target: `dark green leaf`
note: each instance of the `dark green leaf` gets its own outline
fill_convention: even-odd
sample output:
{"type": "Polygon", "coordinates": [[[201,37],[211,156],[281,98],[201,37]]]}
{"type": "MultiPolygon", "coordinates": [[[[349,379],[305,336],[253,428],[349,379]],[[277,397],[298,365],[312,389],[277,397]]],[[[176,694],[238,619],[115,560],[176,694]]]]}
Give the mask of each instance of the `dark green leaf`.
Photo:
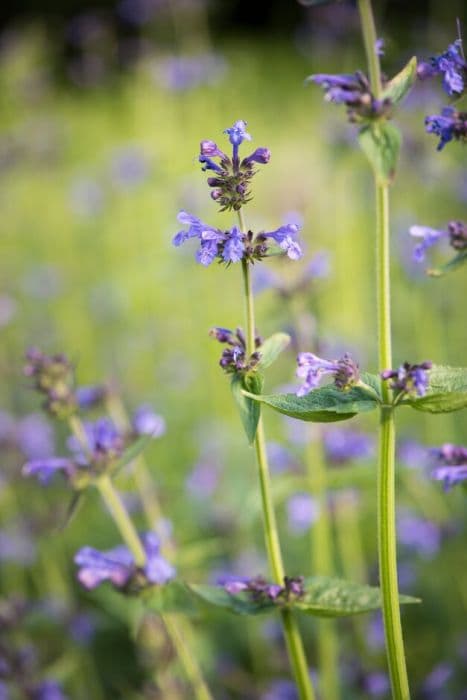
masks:
{"type": "Polygon", "coordinates": [[[397,104],[406,96],[412,87],[417,77],[417,60],[414,55],[409,61],[403,69],[386,84],[383,90],[382,97],[391,99],[392,103],[397,104]]]}
{"type": "Polygon", "coordinates": [[[390,184],[394,177],[401,143],[401,136],[399,130],[393,125],[388,122],[380,122],[363,127],[359,133],[359,141],[361,147],[368,159],[375,173],[376,178],[380,184],[390,184]]]}
{"type": "Polygon", "coordinates": [[[467,368],[460,368],[438,365],[434,365],[429,372],[429,384],[427,392],[425,396],[420,398],[412,397],[405,399],[401,402],[404,405],[409,405],[417,410],[434,413],[439,413],[456,411],[467,407],[467,368]]]}
{"type": "Polygon", "coordinates": [[[231,386],[232,392],[238,408],[240,415],[249,443],[252,444],[255,438],[257,426],[260,414],[260,407],[259,403],[244,395],[243,391],[247,391],[251,394],[261,393],[263,381],[261,376],[257,371],[243,377],[235,374],[232,379],[231,386]]]}
{"type": "Polygon", "coordinates": [[[453,258],[448,262],[438,268],[430,269],[427,270],[427,274],[433,277],[439,277],[449,272],[451,272],[461,267],[467,263],[467,249],[462,251],[461,251],[453,258]]]}
{"type": "Polygon", "coordinates": [[[371,373],[360,371],[360,377],[362,382],[370,387],[376,394],[381,399],[381,379],[379,375],[369,374],[371,373]]]}
{"type": "Polygon", "coordinates": [[[330,385],[313,390],[308,394],[302,397],[291,394],[261,395],[256,397],[256,401],[264,403],[280,413],[305,421],[320,422],[334,422],[348,419],[361,412],[370,411],[377,407],[378,403],[373,393],[360,387],[354,387],[348,391],[342,391],[330,385]]]}
{"type": "MultiPolygon", "coordinates": [[[[293,603],[293,607],[308,614],[325,617],[336,617],[364,613],[381,608],[381,594],[379,588],[359,584],[341,579],[321,576],[315,576],[305,580],[305,596],[293,603]]],[[[401,595],[399,599],[400,604],[411,603],[419,603],[419,599],[401,595]]]]}
{"type": "Polygon", "coordinates": [[[163,585],[153,586],[145,590],[142,594],[142,600],[146,609],[159,613],[166,613],[177,612],[185,614],[194,614],[196,611],[195,598],[188,585],[181,581],[173,580],[163,585]]]}
{"type": "Polygon", "coordinates": [[[265,368],[269,367],[289,344],[291,339],[289,335],[285,333],[280,332],[274,334],[265,340],[263,344],[257,349],[260,354],[260,360],[257,366],[259,368],[265,368]]]}
{"type": "Polygon", "coordinates": [[[234,595],[229,594],[222,586],[216,586],[204,584],[190,584],[190,589],[200,598],[209,604],[229,610],[237,614],[248,615],[255,615],[272,611],[278,607],[271,601],[253,601],[247,593],[242,592],[238,594],[234,595]]]}
{"type": "Polygon", "coordinates": [[[152,435],[146,434],[137,438],[122,454],[112,469],[113,473],[117,472],[137,458],[144,450],[152,439],[152,435]]]}

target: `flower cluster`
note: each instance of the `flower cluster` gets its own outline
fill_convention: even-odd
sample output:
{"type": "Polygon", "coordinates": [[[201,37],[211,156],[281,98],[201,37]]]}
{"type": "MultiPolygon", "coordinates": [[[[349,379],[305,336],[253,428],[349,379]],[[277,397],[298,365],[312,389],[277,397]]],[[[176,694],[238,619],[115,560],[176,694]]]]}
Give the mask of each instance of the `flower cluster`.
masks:
{"type": "Polygon", "coordinates": [[[417,69],[417,74],[420,79],[423,79],[439,75],[443,76],[442,86],[448,95],[457,97],[463,93],[467,80],[467,63],[463,54],[461,39],[458,39],[450,45],[446,51],[439,55],[431,58],[427,61],[420,62],[417,69]]]}
{"type": "Polygon", "coordinates": [[[295,599],[303,597],[305,593],[303,577],[290,577],[284,576],[284,585],[269,583],[261,577],[240,579],[228,582],[224,584],[225,590],[231,595],[236,595],[240,593],[246,593],[251,600],[256,603],[262,603],[273,602],[279,604],[287,603],[295,599]]]}
{"type": "Polygon", "coordinates": [[[86,589],[90,590],[95,588],[104,581],[110,581],[115,588],[126,589],[140,588],[145,585],[150,584],[162,585],[174,577],[176,570],[161,556],[159,539],[155,533],[150,532],[141,536],[146,556],[146,563],[142,569],[138,569],[134,561],[133,555],[125,545],[120,545],[110,550],[102,552],[87,546],[80,549],[75,556],[74,561],[79,568],[77,576],[79,581],[86,589]]]}
{"type": "Polygon", "coordinates": [[[251,199],[249,189],[250,181],[256,173],[255,163],[266,164],[270,161],[270,150],[261,146],[248,156],[240,160],[239,155],[239,146],[245,141],[251,141],[251,136],[246,131],[246,121],[238,120],[233,126],[223,131],[228,135],[232,150],[231,158],[219,148],[216,143],[210,140],[203,140],[200,145],[200,151],[199,160],[204,171],[211,170],[216,175],[208,178],[208,185],[212,188],[211,197],[221,205],[221,211],[230,210],[238,210],[251,199]]]}
{"type": "Polygon", "coordinates": [[[454,107],[448,106],[443,109],[440,115],[427,116],[425,119],[425,125],[427,133],[433,133],[440,138],[437,148],[438,151],[442,150],[447,143],[453,140],[461,141],[465,143],[467,140],[467,112],[458,111],[454,107]]]}
{"type": "Polygon", "coordinates": [[[323,359],[312,353],[308,352],[300,352],[297,358],[298,367],[296,373],[298,377],[304,379],[304,383],[296,392],[298,396],[303,396],[307,394],[312,390],[318,387],[321,377],[325,375],[329,375],[333,376],[335,386],[340,390],[345,391],[356,385],[360,381],[359,368],[350,355],[346,353],[341,359],[331,361],[323,359]]]}
{"type": "Polygon", "coordinates": [[[429,379],[427,371],[431,369],[432,364],[429,360],[422,363],[410,365],[407,361],[395,370],[390,369],[382,371],[380,375],[383,380],[387,380],[392,379],[391,388],[399,393],[397,395],[407,394],[421,397],[426,394],[429,383],[429,379]]]}
{"type": "Polygon", "coordinates": [[[442,239],[448,239],[451,246],[458,251],[463,250],[467,248],[467,225],[460,221],[450,221],[445,229],[435,229],[425,226],[414,225],[409,230],[410,235],[422,240],[414,249],[413,256],[416,261],[424,261],[426,250],[442,239]]]}
{"type": "MultiPolygon", "coordinates": [[[[241,328],[237,328],[235,332],[221,327],[214,327],[209,331],[210,336],[214,338],[221,343],[225,343],[229,346],[224,349],[219,363],[226,373],[231,374],[245,373],[253,369],[258,363],[260,359],[260,353],[256,350],[248,359],[246,356],[246,341],[245,336],[241,328]]],[[[255,336],[255,348],[260,347],[262,340],[260,336],[255,336]]]]}
{"type": "Polygon", "coordinates": [[[190,238],[198,238],[200,245],[196,254],[196,260],[204,266],[208,266],[216,259],[227,264],[235,263],[245,260],[252,262],[261,260],[269,255],[271,242],[278,245],[287,255],[290,259],[297,260],[302,256],[302,252],[295,238],[298,228],[297,224],[286,224],[271,232],[261,232],[255,236],[252,231],[244,233],[236,226],[226,231],[222,231],[203,222],[197,217],[181,211],[178,216],[178,221],[188,227],[188,229],[179,231],[173,238],[173,244],[178,247],[190,238]]]}
{"type": "Polygon", "coordinates": [[[376,99],[372,93],[368,79],[360,70],[352,74],[333,75],[329,74],[317,74],[309,76],[307,80],[315,83],[324,89],[326,101],[346,105],[348,118],[351,123],[359,123],[371,121],[383,117],[387,118],[391,116],[392,104],[390,98],[376,99]]]}
{"type": "Polygon", "coordinates": [[[465,447],[446,443],[439,448],[432,450],[432,456],[435,461],[435,465],[431,473],[432,477],[436,480],[442,481],[446,490],[457,484],[467,480],[467,448],[465,447]]]}
{"type": "Polygon", "coordinates": [[[24,368],[24,374],[34,380],[34,387],[37,391],[45,396],[44,409],[52,415],[61,418],[66,418],[76,410],[76,401],[74,393],[74,367],[64,354],[46,355],[36,348],[30,348],[26,354],[26,364],[24,368]]]}

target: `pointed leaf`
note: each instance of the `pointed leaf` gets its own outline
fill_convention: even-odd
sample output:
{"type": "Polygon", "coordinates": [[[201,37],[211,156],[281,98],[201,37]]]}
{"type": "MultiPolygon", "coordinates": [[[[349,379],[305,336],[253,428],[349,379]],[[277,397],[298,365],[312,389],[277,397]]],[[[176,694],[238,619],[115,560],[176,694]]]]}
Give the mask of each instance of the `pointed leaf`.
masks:
{"type": "Polygon", "coordinates": [[[273,611],[277,606],[272,601],[255,601],[246,593],[242,592],[235,595],[229,594],[223,587],[218,585],[196,584],[190,584],[190,589],[200,598],[209,604],[229,610],[234,613],[244,615],[255,615],[273,611]]]}
{"type": "Polygon", "coordinates": [[[449,272],[451,272],[461,267],[467,263],[467,249],[461,251],[453,258],[445,264],[437,268],[427,270],[427,274],[433,277],[439,277],[449,272]]]}
{"type": "Polygon", "coordinates": [[[261,375],[257,372],[254,372],[243,377],[235,374],[232,378],[231,387],[249,443],[252,444],[255,438],[257,426],[260,414],[260,407],[259,403],[246,396],[243,392],[247,391],[251,396],[261,392],[263,383],[261,375]]]}
{"type": "Polygon", "coordinates": [[[417,60],[414,55],[409,61],[404,68],[385,85],[383,90],[382,97],[391,99],[392,103],[395,104],[399,103],[408,93],[411,89],[417,77],[417,60]]]}
{"type": "Polygon", "coordinates": [[[179,612],[186,615],[196,613],[196,599],[187,584],[179,580],[175,580],[165,583],[167,584],[153,586],[143,591],[142,598],[145,608],[154,612],[161,613],[179,612]]]}
{"type": "Polygon", "coordinates": [[[409,405],[417,410],[434,413],[450,412],[460,410],[467,407],[467,368],[460,368],[438,365],[434,365],[429,372],[429,384],[426,395],[420,398],[412,397],[408,398],[401,402],[402,405],[409,405]]]}
{"type": "Polygon", "coordinates": [[[379,403],[373,393],[360,387],[354,387],[348,391],[342,391],[331,385],[313,390],[307,395],[299,397],[294,394],[261,395],[253,398],[258,401],[266,404],[278,412],[301,420],[315,422],[334,422],[349,419],[359,413],[375,409],[379,403]]]}
{"type": "Polygon", "coordinates": [[[122,454],[112,469],[113,473],[117,472],[134,460],[142,453],[152,439],[152,436],[148,434],[144,434],[131,443],[127,449],[122,454]]]}
{"type": "Polygon", "coordinates": [[[381,378],[377,375],[372,374],[367,372],[361,371],[360,376],[362,382],[370,387],[381,400],[381,378]]]}
{"type": "Polygon", "coordinates": [[[291,338],[288,334],[280,332],[274,334],[265,340],[263,344],[257,349],[260,354],[260,359],[257,367],[263,369],[270,366],[290,343],[291,338]]]}
{"type": "Polygon", "coordinates": [[[385,185],[391,183],[394,177],[401,143],[401,136],[399,130],[393,125],[388,122],[381,122],[372,124],[361,129],[359,133],[359,142],[373,169],[376,177],[379,183],[385,185]]]}
{"type": "Polygon", "coordinates": [[[64,531],[70,524],[82,506],[84,502],[84,490],[79,490],[74,493],[68,505],[64,521],[59,527],[60,532],[64,531]]]}
{"type": "MultiPolygon", "coordinates": [[[[379,588],[363,585],[342,579],[320,576],[315,576],[305,580],[305,596],[293,603],[293,608],[309,614],[324,617],[332,617],[345,616],[363,613],[379,609],[381,605],[381,594],[379,588]]],[[[401,604],[410,603],[419,603],[420,599],[402,595],[398,598],[401,604]]]]}

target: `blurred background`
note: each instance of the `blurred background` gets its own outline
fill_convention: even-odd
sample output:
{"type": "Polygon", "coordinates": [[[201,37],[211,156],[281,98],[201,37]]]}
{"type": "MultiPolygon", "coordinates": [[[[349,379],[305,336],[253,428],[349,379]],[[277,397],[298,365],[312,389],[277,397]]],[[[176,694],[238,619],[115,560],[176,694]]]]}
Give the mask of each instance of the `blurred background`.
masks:
{"type": "MultiPolygon", "coordinates": [[[[294,345],[268,374],[267,389],[294,384],[296,350],[318,350],[329,358],[349,350],[368,371],[376,371],[373,186],[370,173],[342,108],[324,103],[319,89],[303,83],[309,74],[350,72],[365,67],[357,11],[352,1],[309,8],[306,3],[184,0],[127,0],[99,2],[32,0],[3,4],[0,13],[0,201],[1,205],[0,312],[0,444],[0,698],[24,698],[18,679],[27,672],[37,685],[59,682],[62,695],[27,696],[49,700],[65,697],[80,699],[192,697],[155,617],[135,639],[133,607],[108,587],[86,594],[76,585],[72,555],[84,544],[108,549],[118,543],[118,535],[95,499],[90,498],[67,528],[61,532],[71,493],[59,478],[46,488],[21,477],[21,465],[29,458],[65,453],[65,431],[41,415],[39,402],[22,373],[24,350],[33,344],[46,352],[64,352],[74,361],[79,384],[113,382],[130,411],[149,403],[166,421],[166,431],[148,450],[148,463],[177,549],[173,557],[181,576],[192,581],[213,581],[224,572],[243,575],[267,574],[253,458],[231,400],[228,382],[218,366],[221,347],[207,335],[213,325],[234,328],[244,322],[239,266],[201,268],[189,243],[177,250],[171,243],[181,208],[225,229],[235,223],[230,213],[218,213],[196,158],[201,138],[224,142],[222,130],[245,118],[255,146],[269,146],[273,158],[254,179],[254,199],[244,210],[252,230],[271,230],[288,221],[300,223],[304,260],[260,263],[255,270],[258,327],[263,337],[280,329],[292,333],[294,345]],[[305,282],[297,294],[283,293],[302,275],[305,282]]],[[[399,520],[401,589],[424,600],[403,613],[414,698],[466,699],[467,635],[465,624],[467,577],[465,491],[445,492],[426,475],[430,447],[467,441],[464,413],[436,417],[399,413],[399,520]]],[[[411,224],[444,227],[449,220],[466,218],[467,182],[464,150],[457,142],[437,154],[435,138],[424,133],[424,115],[438,113],[445,100],[440,84],[430,81],[418,84],[396,117],[405,138],[399,172],[392,193],[393,309],[395,359],[465,365],[466,332],[461,302],[467,287],[463,270],[441,279],[430,279],[412,259],[411,224]]],[[[316,445],[324,444],[331,487],[324,506],[333,523],[334,573],[376,584],[374,417],[354,420],[340,428],[307,428],[266,415],[277,502],[289,572],[311,575],[310,530],[320,516],[308,487],[316,445]]],[[[281,636],[272,619],[248,620],[208,611],[193,623],[192,645],[217,698],[293,699],[281,636]]],[[[462,18],[462,2],[398,2],[376,3],[378,31],[384,42],[383,70],[391,77],[414,53],[423,59],[441,52],[456,38],[456,17],[462,18]]],[[[341,698],[389,697],[379,616],[339,621],[341,698]]],[[[316,622],[302,621],[312,667],[316,674],[316,622]]],[[[130,481],[123,475],[119,485],[142,523],[130,481]]],[[[431,263],[449,258],[449,250],[433,252],[431,263]]]]}

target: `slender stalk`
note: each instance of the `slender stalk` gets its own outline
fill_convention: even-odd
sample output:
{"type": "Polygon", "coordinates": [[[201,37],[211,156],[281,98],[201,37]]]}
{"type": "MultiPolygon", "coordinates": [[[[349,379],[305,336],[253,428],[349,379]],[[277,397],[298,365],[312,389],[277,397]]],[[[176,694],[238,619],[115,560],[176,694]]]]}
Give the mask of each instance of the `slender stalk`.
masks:
{"type": "MultiPolygon", "coordinates": [[[[383,384],[382,394],[383,400],[380,416],[378,460],[378,543],[380,579],[387,655],[393,698],[400,700],[408,700],[410,695],[406,665],[400,613],[397,571],[395,504],[395,433],[394,410],[389,404],[391,400],[391,392],[387,384],[383,384]]],[[[378,360],[380,370],[392,368],[390,288],[389,211],[389,187],[376,181],[376,234],[377,238],[376,255],[377,289],[378,360]]],[[[370,0],[359,0],[359,10],[372,90],[376,98],[380,97],[382,89],[379,59],[374,46],[377,38],[370,0]]]]}
{"type": "MultiPolygon", "coordinates": [[[[310,491],[316,500],[319,511],[317,519],[313,524],[310,530],[312,571],[322,575],[332,575],[334,571],[332,552],[332,526],[328,504],[327,493],[327,479],[326,466],[323,451],[322,436],[321,432],[313,442],[310,435],[307,444],[306,461],[310,491]]],[[[317,635],[319,682],[321,694],[327,700],[337,700],[340,696],[339,682],[338,643],[335,620],[319,619],[317,623],[318,630],[317,635]]]]}
{"type": "Polygon", "coordinates": [[[212,696],[205,682],[195,658],[191,653],[186,643],[182,621],[173,614],[166,614],[162,618],[172,643],[181,662],[185,673],[192,687],[196,700],[213,700],[212,696]]]}
{"type": "MultiPolygon", "coordinates": [[[[255,440],[255,447],[262,504],[264,533],[269,563],[274,580],[279,583],[283,583],[285,573],[280,545],[271,489],[271,482],[266,449],[266,443],[262,419],[260,415],[255,440]]],[[[281,617],[287,649],[299,695],[300,700],[314,700],[315,696],[309,673],[302,640],[297,622],[292,612],[288,610],[281,610],[281,617]]],[[[247,331],[246,336],[247,353],[251,354],[255,349],[255,325],[254,302],[252,291],[250,269],[248,263],[242,259],[242,267],[245,298],[246,324],[247,331]]],[[[246,230],[243,214],[241,209],[238,213],[239,223],[242,231],[246,230]]]]}

